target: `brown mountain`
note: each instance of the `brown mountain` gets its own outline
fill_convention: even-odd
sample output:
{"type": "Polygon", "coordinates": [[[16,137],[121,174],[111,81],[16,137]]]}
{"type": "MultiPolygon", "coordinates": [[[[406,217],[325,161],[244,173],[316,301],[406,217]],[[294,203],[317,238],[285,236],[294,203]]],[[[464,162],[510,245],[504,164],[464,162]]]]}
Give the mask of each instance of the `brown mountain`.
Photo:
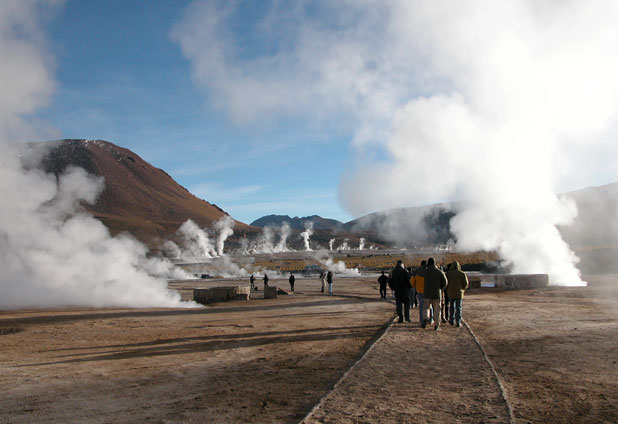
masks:
{"type": "MultiPolygon", "coordinates": [[[[42,163],[44,170],[57,175],[70,165],[78,166],[90,173],[105,178],[105,188],[94,205],[83,204],[83,207],[107,226],[112,234],[127,231],[143,242],[152,247],[158,246],[162,239],[171,239],[179,226],[189,218],[201,226],[207,227],[228,213],[217,206],[196,197],[178,183],[164,171],[149,164],[132,151],[102,140],[67,139],[59,141],[37,144],[49,148],[49,152],[43,157],[42,163]]],[[[236,236],[260,231],[236,220],[235,229],[236,236]]]]}

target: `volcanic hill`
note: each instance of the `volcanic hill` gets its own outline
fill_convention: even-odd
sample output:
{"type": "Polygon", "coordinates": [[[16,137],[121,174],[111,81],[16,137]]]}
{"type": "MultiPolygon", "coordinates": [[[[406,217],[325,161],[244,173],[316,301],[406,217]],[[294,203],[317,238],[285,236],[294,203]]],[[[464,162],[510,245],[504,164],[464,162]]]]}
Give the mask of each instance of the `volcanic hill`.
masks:
{"type": "MultiPolygon", "coordinates": [[[[50,149],[41,162],[44,171],[58,175],[71,165],[81,167],[89,173],[105,177],[105,188],[94,205],[83,204],[82,207],[104,223],[113,235],[126,231],[151,247],[158,246],[161,240],[172,238],[177,229],[189,218],[202,227],[210,226],[222,217],[228,214],[216,205],[196,197],[178,183],[164,171],[151,165],[132,151],[102,140],[65,139],[65,140],[34,144],[50,149]]],[[[260,231],[239,221],[235,221],[235,234],[241,235],[260,231]]]]}

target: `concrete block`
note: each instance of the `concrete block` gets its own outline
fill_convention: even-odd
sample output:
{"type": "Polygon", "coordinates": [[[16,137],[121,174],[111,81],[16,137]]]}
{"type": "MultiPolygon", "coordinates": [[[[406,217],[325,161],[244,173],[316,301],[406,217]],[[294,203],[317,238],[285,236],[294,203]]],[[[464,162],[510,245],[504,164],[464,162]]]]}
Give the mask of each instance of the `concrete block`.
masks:
{"type": "Polygon", "coordinates": [[[470,288],[481,288],[481,280],[480,276],[476,275],[468,275],[469,287],[470,288]]]}
{"type": "Polygon", "coordinates": [[[549,279],[548,274],[504,274],[500,275],[494,275],[494,279],[495,287],[510,289],[526,289],[547,287],[549,284],[549,279]]]}
{"type": "Polygon", "coordinates": [[[193,290],[194,297],[194,301],[202,304],[206,304],[216,302],[221,302],[235,300],[250,300],[250,286],[224,286],[222,287],[215,287],[203,289],[199,288],[193,290]]]}
{"type": "Polygon", "coordinates": [[[278,297],[278,290],[276,286],[270,286],[264,288],[264,299],[273,299],[278,297]]]}

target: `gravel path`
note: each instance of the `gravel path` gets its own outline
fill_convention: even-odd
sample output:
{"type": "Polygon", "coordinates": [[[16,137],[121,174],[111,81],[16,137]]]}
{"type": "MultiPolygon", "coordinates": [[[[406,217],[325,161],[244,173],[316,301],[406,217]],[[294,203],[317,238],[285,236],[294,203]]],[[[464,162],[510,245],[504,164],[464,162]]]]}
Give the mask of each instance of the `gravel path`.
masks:
{"type": "Polygon", "coordinates": [[[472,336],[464,327],[458,328],[446,324],[436,333],[431,326],[424,330],[416,324],[393,324],[384,336],[364,358],[331,393],[326,396],[313,414],[306,419],[305,423],[353,423],[364,422],[381,423],[404,422],[472,422],[477,423],[508,422],[509,418],[506,404],[500,393],[495,377],[472,336]]]}

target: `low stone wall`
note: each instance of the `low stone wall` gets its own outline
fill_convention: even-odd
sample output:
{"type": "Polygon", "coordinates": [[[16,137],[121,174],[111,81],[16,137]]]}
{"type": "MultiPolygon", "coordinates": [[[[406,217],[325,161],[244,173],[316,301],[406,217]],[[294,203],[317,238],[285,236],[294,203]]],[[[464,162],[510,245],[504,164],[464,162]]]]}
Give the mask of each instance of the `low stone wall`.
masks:
{"type": "Polygon", "coordinates": [[[221,302],[235,300],[249,300],[250,296],[250,286],[224,286],[224,287],[200,288],[193,289],[194,301],[202,304],[206,304],[216,302],[221,302]]]}
{"type": "Polygon", "coordinates": [[[492,287],[510,289],[526,289],[547,287],[549,284],[549,279],[547,274],[468,274],[469,288],[485,288],[492,287]]]}
{"type": "Polygon", "coordinates": [[[547,287],[549,284],[548,274],[510,274],[506,275],[495,275],[494,278],[495,286],[498,287],[510,289],[526,289],[547,287]]]}
{"type": "Polygon", "coordinates": [[[469,284],[469,288],[481,288],[481,280],[480,276],[476,275],[468,275],[469,284]]]}

